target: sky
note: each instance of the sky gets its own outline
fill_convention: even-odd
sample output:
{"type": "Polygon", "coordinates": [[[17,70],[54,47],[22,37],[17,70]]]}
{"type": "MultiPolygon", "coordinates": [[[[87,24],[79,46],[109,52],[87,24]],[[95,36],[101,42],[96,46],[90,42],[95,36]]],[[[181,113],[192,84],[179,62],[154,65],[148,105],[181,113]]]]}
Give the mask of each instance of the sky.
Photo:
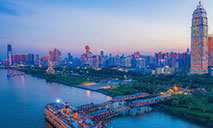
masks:
{"type": "MultiPolygon", "coordinates": [[[[6,48],[8,43],[13,45],[13,53],[38,53],[41,55],[48,54],[49,49],[58,48],[64,57],[69,52],[75,56],[79,56],[85,51],[84,49],[85,45],[89,45],[93,54],[99,54],[100,49],[103,49],[106,54],[130,54],[136,51],[140,51],[141,54],[152,54],[160,51],[171,52],[169,51],[181,52],[190,47],[190,35],[192,14],[198,4],[199,0],[0,0],[0,58],[6,58],[6,48]]],[[[213,0],[202,0],[202,3],[208,14],[207,13],[209,24],[209,34],[213,33],[213,0]]]]}

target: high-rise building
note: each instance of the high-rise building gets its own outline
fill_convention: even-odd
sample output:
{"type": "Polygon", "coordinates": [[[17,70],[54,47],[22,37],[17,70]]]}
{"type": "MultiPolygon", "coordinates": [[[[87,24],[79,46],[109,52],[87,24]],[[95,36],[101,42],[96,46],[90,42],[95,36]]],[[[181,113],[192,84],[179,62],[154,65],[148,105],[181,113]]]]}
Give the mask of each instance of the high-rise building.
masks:
{"type": "Polygon", "coordinates": [[[36,54],[35,63],[36,66],[40,65],[39,64],[39,54],[36,54]]]}
{"type": "Polygon", "coordinates": [[[28,64],[33,65],[34,65],[34,54],[30,53],[28,55],[29,59],[28,62],[29,60],[28,64]]]}
{"type": "Polygon", "coordinates": [[[15,65],[22,64],[28,64],[29,62],[29,55],[27,54],[14,54],[13,57],[13,61],[15,65]]]}
{"type": "Polygon", "coordinates": [[[60,53],[59,49],[55,48],[54,51],[54,58],[55,56],[54,61],[58,62],[57,63],[57,66],[58,64],[61,60],[61,51],[60,53]]]}
{"type": "Polygon", "coordinates": [[[101,56],[97,55],[93,55],[92,58],[92,67],[96,67],[96,68],[100,66],[100,62],[101,56]]]}
{"type": "Polygon", "coordinates": [[[115,64],[116,66],[120,66],[120,60],[121,60],[119,55],[116,55],[115,58],[115,64]]]}
{"type": "Polygon", "coordinates": [[[100,51],[101,58],[102,57],[104,57],[104,52],[102,48],[100,51]]]}
{"type": "Polygon", "coordinates": [[[42,59],[43,66],[49,66],[51,62],[50,61],[50,57],[51,59],[50,55],[44,55],[42,59]]]}
{"type": "Polygon", "coordinates": [[[190,52],[188,48],[187,51],[183,53],[180,54],[178,61],[179,63],[178,62],[179,66],[180,72],[190,72],[190,52]]]}
{"type": "Polygon", "coordinates": [[[208,64],[209,66],[213,66],[213,35],[209,35],[208,38],[208,49],[209,57],[208,64]]]}
{"type": "Polygon", "coordinates": [[[50,50],[49,52],[50,58],[50,60],[53,66],[57,66],[59,63],[60,61],[61,63],[61,53],[56,47],[54,50],[50,50]]]}
{"type": "Polygon", "coordinates": [[[73,61],[73,57],[71,53],[68,53],[68,60],[69,62],[73,61]]]}
{"type": "Polygon", "coordinates": [[[12,46],[13,45],[9,44],[7,46],[7,53],[8,65],[11,66],[12,64],[12,46]]]}
{"type": "Polygon", "coordinates": [[[93,55],[91,51],[90,50],[90,46],[88,45],[85,46],[86,53],[85,53],[81,55],[82,61],[83,66],[85,64],[91,66],[92,64],[92,57],[93,55]]]}
{"type": "Polygon", "coordinates": [[[208,43],[207,39],[208,35],[208,22],[206,10],[203,7],[200,1],[199,4],[195,10],[193,14],[191,32],[191,73],[194,74],[203,74],[208,73],[208,43]]]}
{"type": "Polygon", "coordinates": [[[51,49],[49,52],[50,58],[51,61],[55,61],[55,57],[54,50],[51,49]]]}

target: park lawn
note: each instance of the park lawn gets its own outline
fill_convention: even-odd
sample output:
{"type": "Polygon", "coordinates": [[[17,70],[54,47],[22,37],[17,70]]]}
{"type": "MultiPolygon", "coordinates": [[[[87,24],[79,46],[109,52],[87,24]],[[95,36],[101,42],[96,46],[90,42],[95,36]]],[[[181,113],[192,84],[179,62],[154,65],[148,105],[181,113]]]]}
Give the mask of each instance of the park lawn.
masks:
{"type": "Polygon", "coordinates": [[[196,121],[201,122],[209,121],[209,122],[213,123],[213,113],[200,111],[201,110],[195,110],[184,107],[177,107],[165,106],[165,110],[170,113],[174,115],[183,117],[189,120],[197,119],[196,120],[196,121]],[[193,117],[195,118],[192,118],[193,117]]]}
{"type": "MultiPolygon", "coordinates": [[[[213,116],[213,103],[209,103],[207,98],[205,96],[205,98],[194,96],[193,101],[197,101],[192,103],[194,104],[190,105],[190,109],[195,110],[206,112],[212,113],[213,116]]],[[[181,105],[182,107],[189,108],[189,106],[187,105],[181,105]]]]}
{"type": "Polygon", "coordinates": [[[119,86],[118,88],[112,89],[100,89],[105,92],[109,95],[113,97],[116,96],[126,95],[135,94],[139,92],[138,90],[133,88],[129,86],[119,86]]]}

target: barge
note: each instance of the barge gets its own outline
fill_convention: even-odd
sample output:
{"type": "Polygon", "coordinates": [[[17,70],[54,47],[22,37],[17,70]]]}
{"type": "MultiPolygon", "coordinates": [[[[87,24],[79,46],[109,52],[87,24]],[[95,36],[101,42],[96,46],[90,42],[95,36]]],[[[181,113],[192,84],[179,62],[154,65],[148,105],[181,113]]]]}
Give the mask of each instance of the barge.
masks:
{"type": "Polygon", "coordinates": [[[54,127],[59,128],[103,128],[105,127],[103,123],[100,120],[100,122],[90,119],[90,117],[83,113],[79,113],[78,110],[79,109],[73,109],[67,102],[65,103],[55,103],[47,104],[45,107],[45,114],[46,120],[48,120],[54,127]]]}
{"type": "Polygon", "coordinates": [[[137,94],[122,96],[115,97],[111,100],[102,103],[96,104],[91,103],[89,104],[82,105],[75,108],[69,105],[68,102],[62,103],[55,103],[47,104],[45,107],[45,116],[48,121],[54,126],[57,128],[106,128],[105,124],[104,124],[106,120],[117,116],[121,114],[126,111],[128,111],[127,112],[133,108],[150,105],[155,104],[156,104],[161,101],[164,100],[165,96],[149,97],[151,95],[147,93],[137,93],[137,94]],[[117,104],[121,102],[126,102],[123,104],[117,104]]]}

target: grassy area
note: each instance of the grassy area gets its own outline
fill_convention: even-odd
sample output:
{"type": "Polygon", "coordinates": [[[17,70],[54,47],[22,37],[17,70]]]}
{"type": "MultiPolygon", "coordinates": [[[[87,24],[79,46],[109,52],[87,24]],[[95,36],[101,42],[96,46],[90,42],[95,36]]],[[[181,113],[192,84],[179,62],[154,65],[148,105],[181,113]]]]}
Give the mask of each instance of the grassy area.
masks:
{"type": "Polygon", "coordinates": [[[179,117],[185,119],[189,121],[195,122],[204,126],[209,127],[207,128],[212,128],[213,126],[212,114],[210,113],[205,113],[197,110],[189,111],[187,108],[183,107],[177,107],[165,106],[164,109],[165,112],[173,115],[177,117],[179,117]]]}
{"type": "Polygon", "coordinates": [[[116,96],[125,95],[134,94],[138,92],[138,90],[128,86],[119,86],[118,88],[110,89],[101,89],[102,91],[109,95],[113,97],[116,96]]]}
{"type": "MultiPolygon", "coordinates": [[[[113,69],[108,68],[104,68],[101,70],[96,70],[89,68],[65,68],[67,69],[61,68],[55,68],[56,71],[60,71],[61,72],[70,74],[70,72],[74,72],[79,74],[80,75],[85,77],[89,77],[95,81],[97,82],[103,79],[120,79],[120,80],[127,78],[131,78],[135,81],[140,84],[146,84],[163,85],[169,86],[169,85],[173,86],[175,84],[182,87],[195,88],[202,87],[208,90],[213,90],[213,77],[209,75],[205,74],[206,75],[191,75],[183,73],[181,74],[176,73],[178,74],[163,75],[165,74],[158,75],[146,74],[139,72],[133,72],[129,71],[127,72],[123,72],[113,69]]],[[[33,70],[43,70],[45,71],[47,69],[41,68],[33,68],[33,70]]]]}
{"type": "Polygon", "coordinates": [[[160,92],[164,92],[168,90],[170,88],[166,86],[162,86],[153,84],[148,84],[136,83],[136,82],[132,84],[134,85],[129,86],[121,85],[117,88],[111,89],[101,89],[109,95],[113,97],[115,96],[124,95],[134,94],[140,92],[146,92],[152,94],[159,94],[160,92]]]}
{"type": "Polygon", "coordinates": [[[98,77],[102,79],[114,79],[116,78],[121,79],[125,79],[124,76],[126,76],[126,78],[131,78],[141,84],[147,84],[164,85],[168,86],[169,85],[173,86],[175,84],[182,87],[195,88],[197,88],[202,87],[208,90],[213,90],[213,77],[207,74],[201,75],[192,75],[184,73],[169,74],[169,75],[162,74],[158,75],[147,74],[140,72],[134,72],[130,71],[126,72],[122,72],[114,69],[106,68],[104,68],[101,70],[85,69],[79,69],[77,70],[75,69],[76,72],[86,75],[91,76],[98,77]],[[85,73],[83,73],[87,71],[89,72],[85,73]]]}
{"type": "Polygon", "coordinates": [[[57,74],[46,74],[46,70],[44,69],[17,69],[28,74],[41,78],[45,79],[50,82],[54,82],[59,83],[70,85],[75,85],[82,84],[82,83],[87,81],[87,78],[85,77],[73,75],[69,75],[57,74]]]}
{"type": "Polygon", "coordinates": [[[199,123],[208,127],[213,127],[213,104],[212,99],[213,93],[211,92],[207,93],[203,93],[203,92],[198,91],[196,92],[195,92],[190,95],[174,95],[165,100],[162,104],[166,105],[163,109],[167,112],[172,114],[173,115],[192,121],[199,123]]]}

